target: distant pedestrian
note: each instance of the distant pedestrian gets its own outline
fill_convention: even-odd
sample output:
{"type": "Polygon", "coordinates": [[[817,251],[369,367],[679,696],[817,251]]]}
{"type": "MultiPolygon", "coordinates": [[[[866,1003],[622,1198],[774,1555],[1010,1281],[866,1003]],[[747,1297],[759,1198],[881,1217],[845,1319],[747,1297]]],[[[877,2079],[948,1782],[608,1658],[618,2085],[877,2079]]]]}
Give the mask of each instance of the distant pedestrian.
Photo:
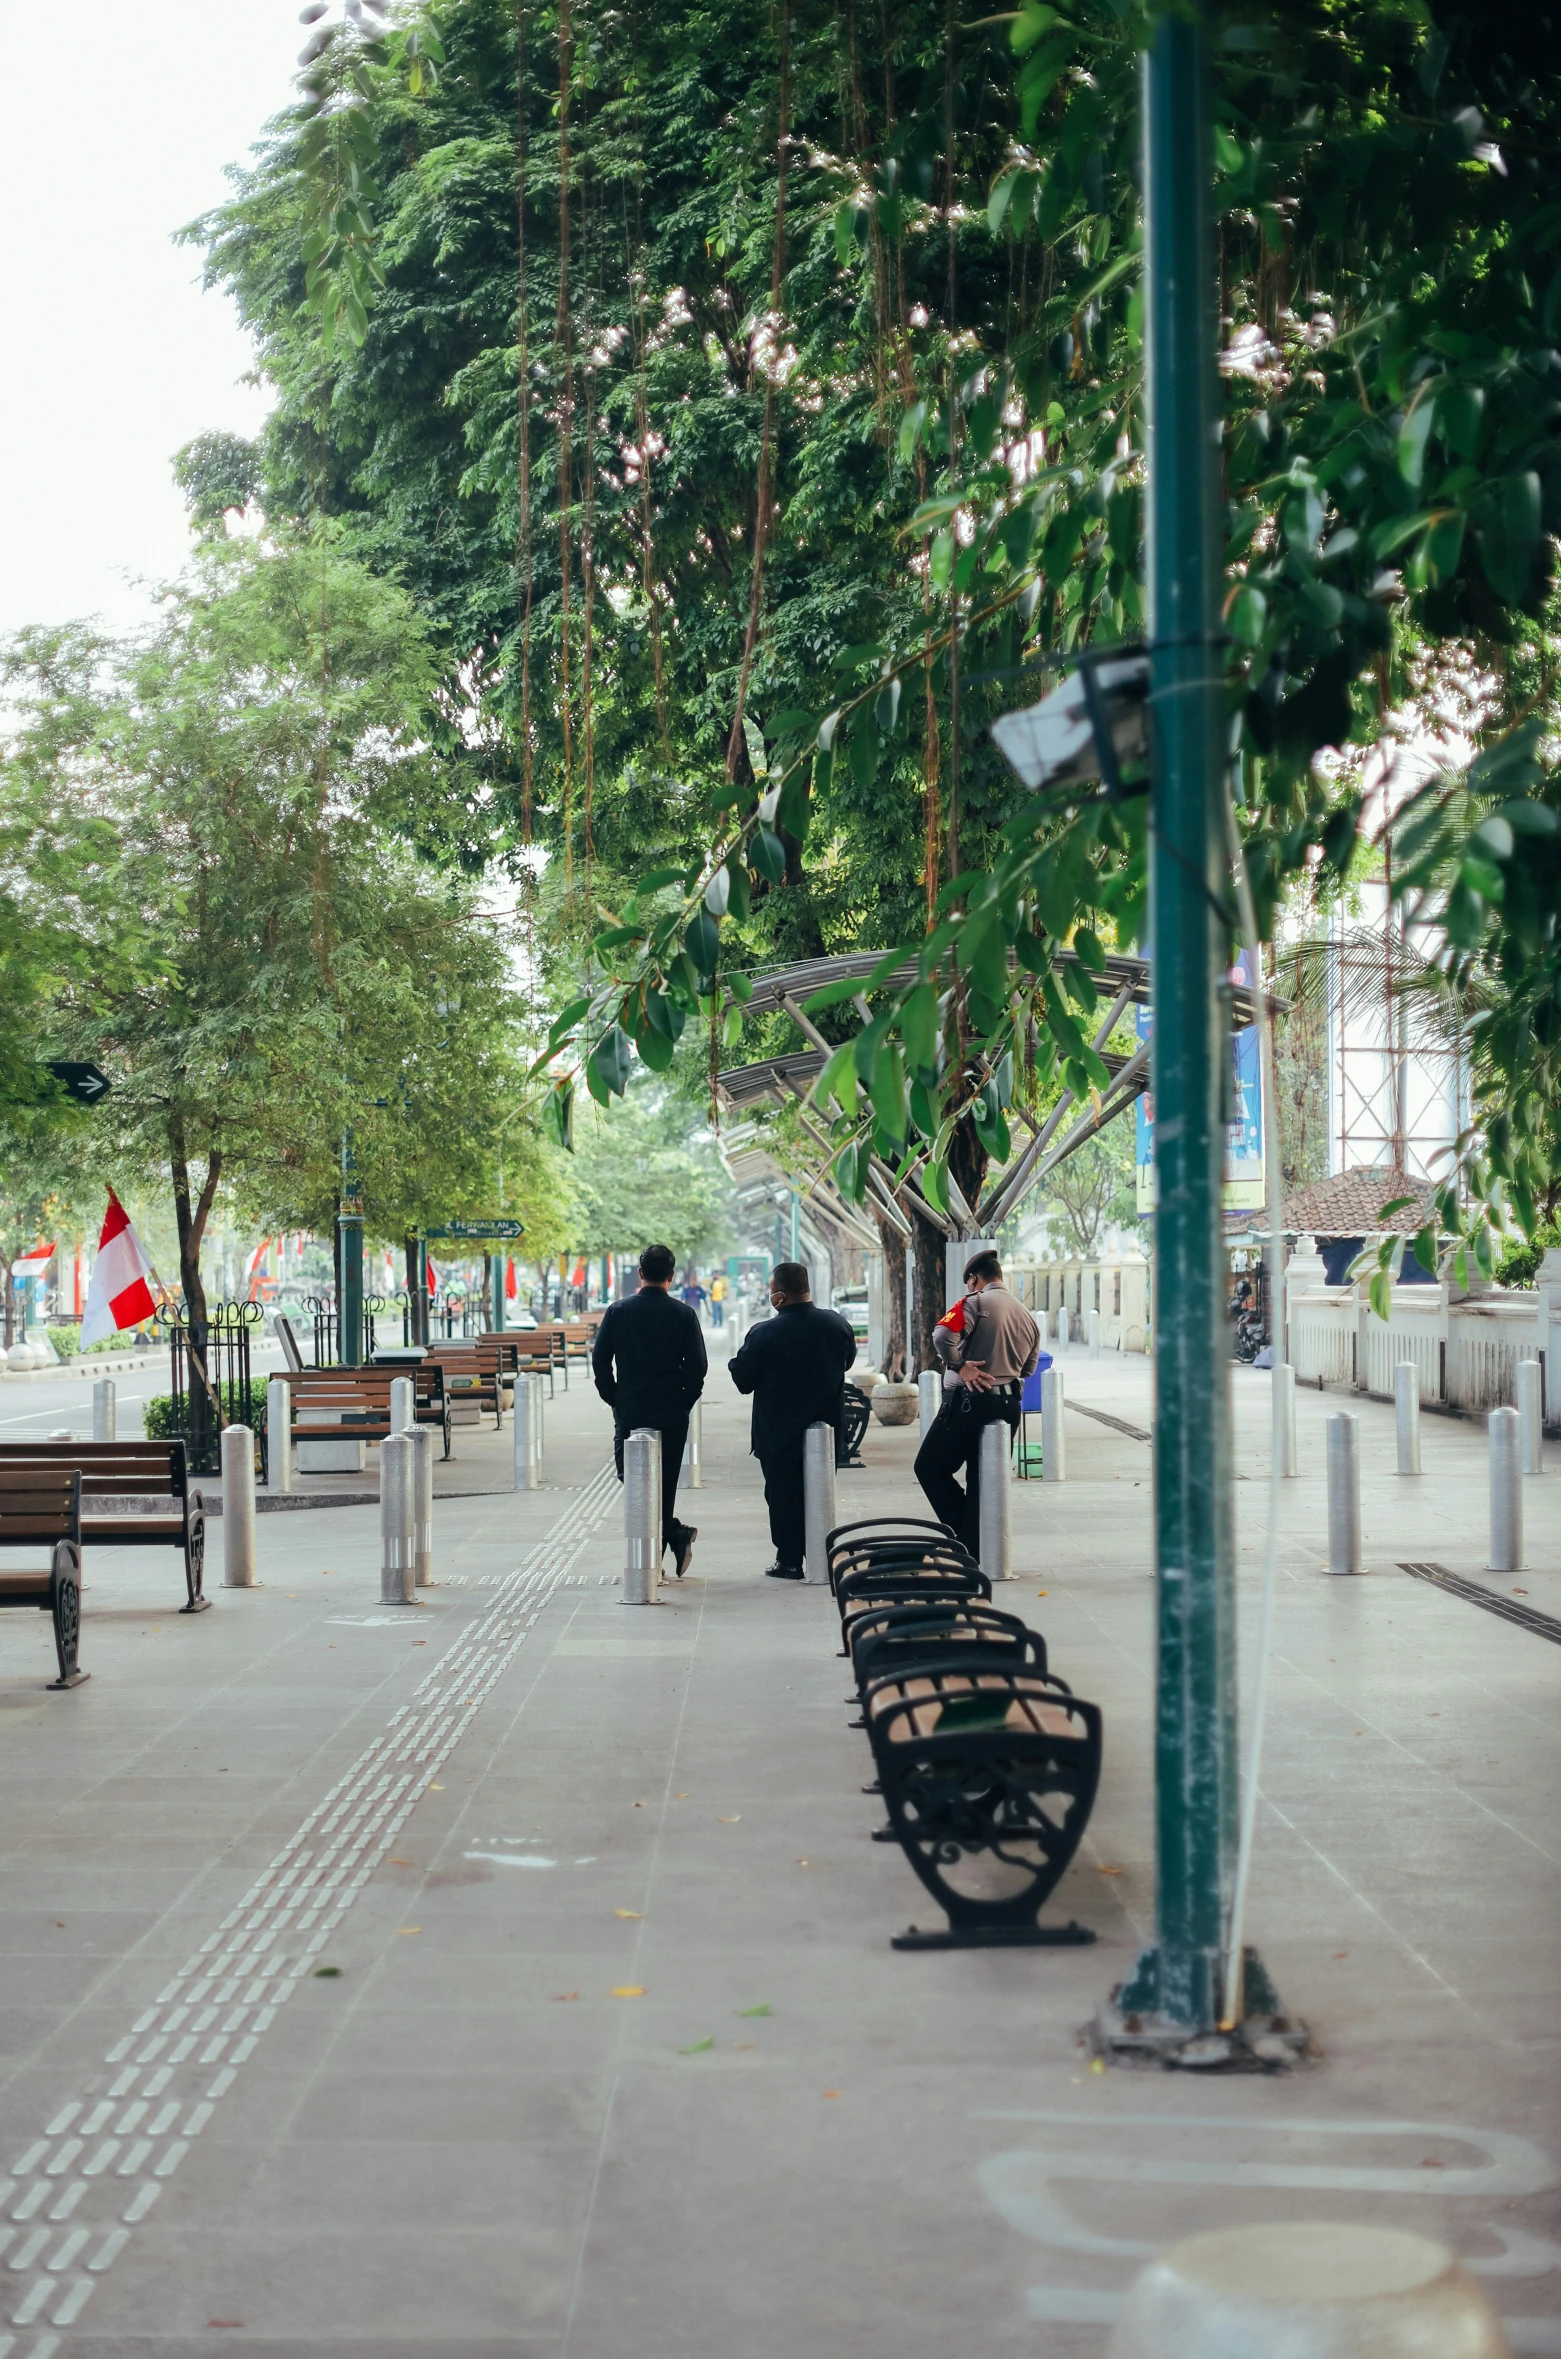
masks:
{"type": "Polygon", "coordinates": [[[958,1381],[945,1390],[942,1406],[920,1447],[914,1465],[916,1477],[935,1514],[975,1553],[979,1536],[979,1452],[983,1430],[999,1418],[1017,1428],[1024,1381],[1039,1364],[1040,1330],[1028,1310],[1004,1287],[999,1256],[990,1249],[976,1254],[963,1271],[968,1291],[961,1305],[958,1327],[942,1321],[933,1341],[945,1368],[958,1381]],[[955,1477],[962,1470],[967,1478],[963,1491],[955,1477]]]}
{"type": "Polygon", "coordinates": [[[669,1246],[649,1245],[639,1257],[640,1291],[608,1308],[600,1323],[592,1351],[592,1371],[598,1393],[613,1410],[615,1465],[622,1480],[624,1439],[634,1430],[653,1427],[662,1437],[663,1546],[672,1550],[678,1578],[687,1572],[698,1529],[676,1519],[675,1500],[691,1410],[703,1389],[708,1364],[697,1312],[670,1297],[676,1262],[669,1246]]]}
{"type": "Polygon", "coordinates": [[[718,1330],[724,1327],[724,1311],[726,1292],[726,1279],[719,1275],[713,1278],[710,1289],[711,1315],[713,1328],[718,1330]]]}
{"type": "Polygon", "coordinates": [[[686,1273],[685,1282],[681,1290],[681,1300],[698,1316],[702,1304],[707,1298],[705,1289],[699,1281],[695,1272],[690,1270],[686,1273]]]}
{"type": "Polygon", "coordinates": [[[800,1581],[804,1576],[805,1535],[803,1455],[805,1430],[814,1423],[838,1426],[845,1376],[856,1356],[856,1338],[846,1319],[811,1302],[808,1272],[803,1264],[777,1263],[768,1290],[776,1315],[755,1325],[728,1365],[739,1392],[753,1395],[752,1450],[761,1463],[776,1563],[767,1568],[767,1577],[800,1581]]]}

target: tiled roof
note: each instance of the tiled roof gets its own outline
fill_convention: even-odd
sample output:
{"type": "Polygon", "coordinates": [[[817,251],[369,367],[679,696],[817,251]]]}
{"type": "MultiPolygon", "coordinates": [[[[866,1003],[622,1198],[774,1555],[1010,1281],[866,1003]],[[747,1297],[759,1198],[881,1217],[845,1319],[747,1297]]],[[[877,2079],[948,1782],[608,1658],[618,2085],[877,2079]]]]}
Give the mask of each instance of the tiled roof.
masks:
{"type": "Polygon", "coordinates": [[[1285,1198],[1285,1222],[1290,1230],[1326,1237],[1361,1236],[1381,1232],[1415,1234],[1423,1225],[1431,1190],[1426,1182],[1386,1167],[1361,1167],[1316,1183],[1285,1198]],[[1380,1219],[1381,1207],[1401,1197],[1411,1197],[1413,1202],[1384,1221],[1380,1219]]]}

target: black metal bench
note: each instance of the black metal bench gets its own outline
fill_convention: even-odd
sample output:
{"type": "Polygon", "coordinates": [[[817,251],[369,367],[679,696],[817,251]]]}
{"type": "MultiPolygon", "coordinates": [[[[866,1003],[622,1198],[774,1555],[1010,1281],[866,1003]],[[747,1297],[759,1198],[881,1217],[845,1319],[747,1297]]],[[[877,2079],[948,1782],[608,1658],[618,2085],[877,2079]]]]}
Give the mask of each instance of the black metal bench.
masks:
{"type": "Polygon", "coordinates": [[[80,1543],[95,1546],[174,1546],[182,1551],[187,1595],[181,1613],[198,1613],[210,1606],[203,1587],[206,1528],[204,1503],[200,1490],[191,1488],[183,1439],[115,1442],[33,1442],[0,1444],[0,1483],[9,1480],[12,1470],[34,1466],[81,1471],[80,1543]]]}
{"type": "Polygon", "coordinates": [[[50,1554],[49,1566],[16,1571],[0,1570],[0,1606],[48,1611],[52,1618],[59,1674],[50,1689],[68,1689],[84,1682],[90,1675],[79,1668],[81,1509],[81,1474],[74,1467],[6,1466],[0,1473],[0,1550],[47,1548],[50,1554]]]}
{"type": "Polygon", "coordinates": [[[861,1468],[865,1463],[860,1454],[860,1447],[871,1419],[871,1396],[849,1382],[844,1387],[841,1413],[836,1429],[836,1451],[835,1462],[837,1469],[861,1468]]]}
{"type": "Polygon", "coordinates": [[[945,1526],[891,1516],[839,1527],[826,1537],[831,1573],[877,1775],[889,1819],[875,1839],[899,1842],[915,1872],[948,1916],[947,1930],[922,1933],[915,1925],[893,1942],[900,1949],[1077,1944],[1095,1937],[1079,1925],[1041,1926],[1037,1915],[1078,1851],[1101,1774],[1102,1716],[1049,1671],[1044,1638],[991,1603],[990,1582],[945,1526]]]}

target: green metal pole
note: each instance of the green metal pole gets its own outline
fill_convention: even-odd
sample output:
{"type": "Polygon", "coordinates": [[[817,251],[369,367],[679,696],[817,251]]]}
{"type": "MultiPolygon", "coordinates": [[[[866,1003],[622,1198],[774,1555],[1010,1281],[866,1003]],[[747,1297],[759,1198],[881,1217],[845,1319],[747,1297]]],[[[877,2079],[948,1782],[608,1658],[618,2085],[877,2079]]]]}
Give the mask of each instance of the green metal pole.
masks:
{"type": "Polygon", "coordinates": [[[343,1132],[341,1209],[338,1222],[340,1251],[339,1354],[342,1365],[357,1366],[363,1361],[363,1203],[353,1149],[351,1128],[343,1132]]]}
{"type": "Polygon", "coordinates": [[[1152,1054],[1157,1179],[1154,1474],[1158,1619],[1156,1762],[1156,1947],[1141,1957],[1119,2003],[1193,2034],[1213,2029],[1221,2012],[1221,1959],[1235,1855],[1237,1778],[1228,1372],[1221,1203],[1230,1045],[1222,982],[1228,952],[1223,822],[1223,699],[1217,643],[1220,593],[1216,284],[1210,220],[1213,170],[1206,9],[1196,1],[1160,17],[1146,58],[1144,83],[1148,364],[1149,560],[1154,779],[1150,903],[1155,1018],[1152,1054]]]}

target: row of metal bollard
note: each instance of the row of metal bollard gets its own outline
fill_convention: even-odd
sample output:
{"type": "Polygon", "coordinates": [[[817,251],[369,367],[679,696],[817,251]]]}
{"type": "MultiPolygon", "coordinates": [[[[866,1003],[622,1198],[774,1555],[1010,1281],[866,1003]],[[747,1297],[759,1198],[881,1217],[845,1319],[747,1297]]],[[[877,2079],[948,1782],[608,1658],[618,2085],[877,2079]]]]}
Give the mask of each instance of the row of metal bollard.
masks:
{"type": "MultiPolygon", "coordinates": [[[[1518,1406],[1492,1409],[1487,1420],[1490,1540],[1488,1570],[1504,1574],[1524,1570],[1523,1478],[1542,1474],[1542,1369],[1537,1359],[1520,1362],[1517,1373],[1518,1406]]],[[[1327,1513],[1329,1573],[1348,1576],[1362,1570],[1358,1419],[1342,1410],[1329,1417],[1326,1428],[1327,1513]]],[[[1419,1377],[1413,1362],[1400,1362],[1395,1371],[1397,1473],[1402,1477],[1421,1476],[1419,1377]]],[[[1277,1378],[1287,1377],[1289,1458],[1281,1471],[1294,1474],[1293,1370],[1276,1370],[1276,1424],[1282,1416],[1277,1378]]]]}

